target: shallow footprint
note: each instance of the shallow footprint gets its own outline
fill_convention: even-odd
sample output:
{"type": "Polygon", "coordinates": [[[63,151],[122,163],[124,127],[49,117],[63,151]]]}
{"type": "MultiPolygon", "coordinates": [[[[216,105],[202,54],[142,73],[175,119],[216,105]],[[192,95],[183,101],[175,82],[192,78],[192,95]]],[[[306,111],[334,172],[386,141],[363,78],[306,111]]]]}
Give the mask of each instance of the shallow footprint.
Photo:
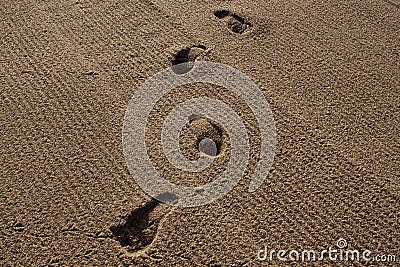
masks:
{"type": "Polygon", "coordinates": [[[218,10],[214,12],[215,16],[220,19],[226,21],[227,25],[227,26],[232,32],[242,34],[246,32],[251,26],[251,23],[247,21],[243,18],[236,14],[230,11],[226,10],[218,10]]]}

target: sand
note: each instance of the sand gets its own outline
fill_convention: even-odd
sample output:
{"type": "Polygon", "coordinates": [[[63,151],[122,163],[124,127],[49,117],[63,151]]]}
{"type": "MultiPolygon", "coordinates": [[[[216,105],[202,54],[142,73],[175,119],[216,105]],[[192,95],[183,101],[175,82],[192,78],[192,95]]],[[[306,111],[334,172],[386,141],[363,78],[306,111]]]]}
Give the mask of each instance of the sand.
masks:
{"type": "MultiPolygon", "coordinates": [[[[400,258],[400,159],[399,124],[400,90],[400,0],[337,1],[198,1],[170,0],[138,1],[94,0],[17,1],[1,0],[0,7],[1,164],[0,169],[0,266],[255,266],[279,264],[279,260],[261,262],[256,254],[266,246],[271,249],[322,249],[336,246],[336,241],[343,237],[351,249],[369,249],[376,254],[397,255],[397,263],[380,263],[384,266],[398,266],[400,258]],[[241,113],[252,135],[249,170],[234,189],[226,197],[205,206],[190,208],[171,207],[157,202],[141,190],[129,173],[123,153],[122,127],[125,110],[136,89],[158,71],[189,59],[223,63],[240,70],[259,86],[272,109],[277,129],[277,147],[272,169],[260,188],[251,194],[247,189],[260,147],[257,125],[251,112],[234,96],[211,85],[198,84],[182,88],[161,99],[149,118],[147,139],[151,158],[159,170],[173,181],[177,171],[165,161],[159,144],[160,124],[176,103],[190,97],[208,95],[230,103],[241,113]]],[[[222,171],[229,157],[229,144],[224,136],[216,134],[215,126],[204,123],[188,125],[180,143],[188,158],[196,158],[195,141],[199,135],[218,139],[221,154],[208,173],[174,182],[191,185],[208,182],[222,171]]],[[[361,266],[366,262],[337,262],[327,261],[318,265],[361,266]]]]}

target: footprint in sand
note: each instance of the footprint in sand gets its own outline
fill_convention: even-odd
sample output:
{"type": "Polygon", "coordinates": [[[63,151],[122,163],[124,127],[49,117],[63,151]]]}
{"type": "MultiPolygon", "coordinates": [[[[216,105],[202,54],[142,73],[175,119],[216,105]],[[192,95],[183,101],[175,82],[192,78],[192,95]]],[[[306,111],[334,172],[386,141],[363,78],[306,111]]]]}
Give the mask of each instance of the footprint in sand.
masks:
{"type": "MultiPolygon", "coordinates": [[[[144,250],[151,245],[157,234],[158,230],[163,218],[171,211],[170,207],[155,199],[153,199],[141,207],[132,211],[126,218],[124,224],[110,227],[114,239],[118,241],[122,247],[126,248],[127,252],[132,253],[137,253],[144,250]]],[[[176,196],[170,193],[166,193],[156,197],[164,202],[172,202],[176,201],[176,196]]]]}
{"type": "Polygon", "coordinates": [[[227,26],[232,32],[241,34],[246,33],[251,26],[251,23],[246,20],[238,15],[230,11],[226,10],[218,10],[214,12],[214,15],[219,19],[224,20],[227,24],[227,26]]]}
{"type": "Polygon", "coordinates": [[[193,46],[184,48],[177,52],[176,54],[172,60],[172,70],[177,74],[184,74],[190,71],[193,67],[195,59],[206,50],[206,47],[202,45],[196,45],[198,46],[193,46]]]}
{"type": "Polygon", "coordinates": [[[228,136],[221,126],[209,119],[196,114],[188,116],[188,123],[182,129],[179,142],[182,154],[190,160],[198,160],[202,153],[214,157],[219,155],[224,152],[226,148],[226,144],[228,136]]]}

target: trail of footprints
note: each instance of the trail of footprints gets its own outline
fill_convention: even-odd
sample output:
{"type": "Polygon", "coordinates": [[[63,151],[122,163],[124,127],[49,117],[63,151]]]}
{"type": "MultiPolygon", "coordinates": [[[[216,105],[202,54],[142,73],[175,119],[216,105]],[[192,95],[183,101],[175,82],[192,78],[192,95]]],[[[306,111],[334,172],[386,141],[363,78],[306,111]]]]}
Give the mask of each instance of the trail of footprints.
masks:
{"type": "MultiPolygon", "coordinates": [[[[124,224],[110,227],[114,239],[118,241],[122,247],[126,248],[129,253],[137,253],[144,250],[151,245],[157,235],[159,227],[165,217],[172,209],[168,206],[160,202],[161,201],[165,203],[177,201],[173,194],[165,193],[148,202],[143,206],[132,211],[126,218],[124,224]]],[[[203,45],[194,45],[194,46],[183,48],[177,52],[171,61],[172,65],[172,70],[177,74],[184,74],[188,72],[193,68],[196,58],[203,53],[207,48],[203,45]]],[[[218,10],[213,13],[219,19],[226,22],[228,28],[234,33],[243,34],[251,27],[251,23],[236,14],[226,10],[218,10]]],[[[189,122],[192,120],[189,117],[189,122]]]]}
{"type": "MultiPolygon", "coordinates": [[[[135,256],[141,255],[152,243],[156,237],[160,226],[167,214],[174,209],[164,203],[174,204],[179,200],[177,196],[168,192],[166,192],[153,198],[143,206],[134,210],[125,218],[125,222],[119,225],[110,227],[112,238],[116,240],[120,243],[121,247],[125,248],[127,252],[135,256]]],[[[207,147],[203,149],[203,153],[214,156],[218,155],[224,148],[222,137],[224,136],[223,131],[219,126],[210,121],[210,120],[194,114],[188,117],[188,122],[191,126],[190,130],[193,134],[196,140],[203,140],[208,138],[213,140],[215,147],[208,149],[207,147]]],[[[200,152],[202,150],[201,143],[196,145],[200,152]]]]}
{"type": "MultiPolygon", "coordinates": [[[[193,46],[184,48],[177,52],[171,62],[172,64],[172,70],[177,74],[184,74],[188,72],[193,68],[196,58],[203,53],[207,48],[203,45],[197,45],[193,46]]],[[[252,26],[250,22],[238,15],[230,11],[226,10],[218,10],[213,13],[219,19],[225,21],[227,26],[231,31],[235,33],[242,34],[247,33],[252,26]]]]}

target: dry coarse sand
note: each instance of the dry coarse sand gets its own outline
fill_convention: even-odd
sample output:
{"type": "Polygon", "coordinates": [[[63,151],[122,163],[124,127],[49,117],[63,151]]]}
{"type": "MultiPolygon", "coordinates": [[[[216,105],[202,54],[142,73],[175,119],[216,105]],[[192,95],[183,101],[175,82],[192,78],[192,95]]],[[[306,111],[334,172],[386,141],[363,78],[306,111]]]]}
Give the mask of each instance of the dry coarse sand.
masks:
{"type": "MultiPolygon", "coordinates": [[[[254,1],[226,0],[187,1],[183,0],[0,0],[0,80],[1,106],[0,133],[0,266],[271,266],[284,264],[276,258],[260,260],[257,255],[265,246],[270,250],[321,250],[337,246],[337,240],[346,239],[348,249],[371,249],[373,255],[395,255],[397,262],[373,262],[371,266],[400,266],[400,128],[400,0],[254,1]],[[188,186],[206,184],[223,172],[229,160],[231,145],[222,125],[204,118],[191,118],[183,128],[179,144],[184,155],[193,161],[199,157],[198,144],[200,138],[210,138],[216,142],[216,158],[212,165],[200,175],[186,174],[165,160],[160,141],[162,122],[176,104],[194,97],[213,97],[228,104],[239,114],[248,132],[251,146],[248,168],[238,185],[224,197],[207,205],[189,208],[173,207],[153,199],[141,189],[130,174],[123,154],[122,129],[125,111],[137,88],[156,73],[173,65],[190,61],[210,61],[226,64],[242,72],[255,82],[269,103],[274,116],[277,137],[274,163],[263,184],[254,193],[247,190],[260,150],[260,133],[254,115],[246,104],[231,92],[214,85],[200,83],[183,86],[168,93],[156,105],[150,114],[146,132],[146,145],[155,168],[172,182],[188,186]]],[[[326,260],[322,262],[290,262],[296,266],[363,266],[369,262],[326,260]]],[[[177,75],[190,71],[194,63],[188,63],[183,69],[176,69],[177,75]]]]}

